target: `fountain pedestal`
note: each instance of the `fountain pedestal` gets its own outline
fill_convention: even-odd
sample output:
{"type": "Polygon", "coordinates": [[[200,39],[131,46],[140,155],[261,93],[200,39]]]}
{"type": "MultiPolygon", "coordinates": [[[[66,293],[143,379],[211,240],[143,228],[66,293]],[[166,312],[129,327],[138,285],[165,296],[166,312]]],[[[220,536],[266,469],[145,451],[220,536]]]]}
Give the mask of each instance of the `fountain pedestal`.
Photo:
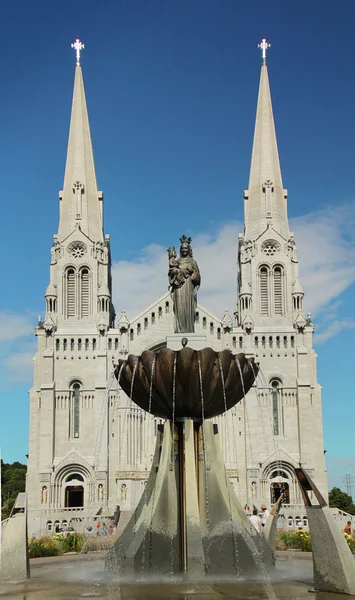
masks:
{"type": "Polygon", "coordinates": [[[206,347],[207,336],[199,333],[175,333],[167,336],[166,341],[167,348],[175,351],[179,351],[184,345],[188,344],[188,347],[194,350],[201,350],[206,347]],[[182,341],[187,340],[186,344],[182,341]]]}
{"type": "Polygon", "coordinates": [[[108,556],[107,569],[117,570],[123,575],[171,574],[184,573],[197,578],[205,573],[236,575],[249,575],[273,565],[273,552],[251,524],[234,493],[224,466],[219,444],[217,427],[210,421],[202,423],[185,418],[173,424],[168,421],[158,432],[156,449],[152,467],[145,490],[133,516],[108,556]]]}

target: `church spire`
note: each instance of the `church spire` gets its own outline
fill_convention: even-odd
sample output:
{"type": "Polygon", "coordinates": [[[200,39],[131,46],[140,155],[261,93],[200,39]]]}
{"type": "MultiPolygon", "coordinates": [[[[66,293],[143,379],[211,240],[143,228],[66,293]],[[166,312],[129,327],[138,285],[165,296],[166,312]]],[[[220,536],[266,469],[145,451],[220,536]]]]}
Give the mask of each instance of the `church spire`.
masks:
{"type": "Polygon", "coordinates": [[[76,52],[76,62],[73,97],[64,181],[63,191],[60,192],[60,218],[58,234],[59,241],[63,240],[73,231],[78,228],[93,241],[103,241],[102,202],[102,192],[98,192],[90,130],[80,58],[80,52],[85,46],[77,39],[72,46],[76,52]]]}
{"type": "Polygon", "coordinates": [[[245,237],[251,239],[256,239],[271,225],[283,238],[288,239],[289,233],[287,214],[287,191],[283,187],[278,151],[266,60],[266,52],[270,45],[264,38],[259,46],[262,51],[262,63],[255,125],[249,183],[249,187],[245,194],[245,237]]]}

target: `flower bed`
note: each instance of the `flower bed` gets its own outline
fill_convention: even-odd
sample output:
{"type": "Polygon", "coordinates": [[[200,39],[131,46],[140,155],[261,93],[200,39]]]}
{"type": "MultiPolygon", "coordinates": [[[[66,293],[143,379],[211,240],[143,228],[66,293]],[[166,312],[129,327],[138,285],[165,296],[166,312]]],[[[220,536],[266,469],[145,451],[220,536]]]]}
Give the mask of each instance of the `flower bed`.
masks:
{"type": "MultiPolygon", "coordinates": [[[[309,530],[278,530],[276,538],[276,550],[296,550],[309,552],[312,551],[311,538],[309,530]]],[[[351,551],[355,554],[355,537],[343,532],[345,538],[351,551]]]]}

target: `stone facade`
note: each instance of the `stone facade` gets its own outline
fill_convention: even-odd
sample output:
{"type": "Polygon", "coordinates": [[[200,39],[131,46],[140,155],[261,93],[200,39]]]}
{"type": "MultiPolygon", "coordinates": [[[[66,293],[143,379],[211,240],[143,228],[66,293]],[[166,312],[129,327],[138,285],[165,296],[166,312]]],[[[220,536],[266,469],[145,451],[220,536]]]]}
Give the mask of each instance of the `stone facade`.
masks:
{"type": "MultiPolygon", "coordinates": [[[[108,393],[107,382],[118,359],[150,349],[156,350],[174,344],[172,302],[168,291],[131,321],[123,310],[117,320],[111,300],[110,240],[103,232],[103,197],[97,186],[81,67],[77,65],[76,70],[64,186],[60,196],[60,223],[51,251],[50,281],[46,294],[46,317],[36,328],[38,348],[34,361],[34,383],[30,393],[30,432],[27,486],[29,519],[29,534],[39,534],[64,521],[79,529],[110,519],[120,506],[122,524],[133,511],[143,491],[151,465],[159,420],[144,413],[113,383],[108,393]]],[[[287,220],[287,191],[283,189],[266,65],[262,65],[249,187],[244,194],[246,232],[239,236],[237,275],[239,291],[234,323],[228,312],[220,319],[199,305],[196,314],[196,342],[219,350],[226,348],[255,357],[263,372],[257,387],[251,390],[246,399],[217,420],[224,458],[234,488],[243,505],[270,504],[277,499],[281,489],[286,489],[286,503],[280,512],[284,525],[295,525],[295,519],[303,519],[305,513],[292,468],[300,463],[312,477],[323,495],[327,497],[327,482],[324,458],[321,401],[321,388],[317,381],[316,355],[312,345],[313,327],[310,316],[303,316],[304,293],[298,279],[297,248],[287,220]]]]}

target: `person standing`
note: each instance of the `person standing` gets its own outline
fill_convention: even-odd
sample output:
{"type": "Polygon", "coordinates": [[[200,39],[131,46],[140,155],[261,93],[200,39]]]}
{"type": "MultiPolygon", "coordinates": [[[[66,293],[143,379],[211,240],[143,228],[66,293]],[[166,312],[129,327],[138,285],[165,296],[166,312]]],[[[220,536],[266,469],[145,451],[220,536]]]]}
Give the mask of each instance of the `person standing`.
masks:
{"type": "Polygon", "coordinates": [[[349,520],[344,528],[344,533],[349,534],[347,535],[351,535],[351,521],[349,520]]]}
{"type": "Polygon", "coordinates": [[[249,518],[250,521],[256,530],[261,536],[262,533],[262,522],[258,514],[258,510],[257,509],[253,509],[253,513],[249,518]]]}
{"type": "Polygon", "coordinates": [[[101,525],[99,521],[96,526],[96,535],[98,536],[100,535],[100,531],[101,525]]]}
{"type": "Polygon", "coordinates": [[[264,527],[268,518],[270,514],[270,513],[267,509],[266,503],[265,505],[264,502],[261,506],[261,511],[259,515],[261,520],[262,526],[263,527],[264,527]]]}

